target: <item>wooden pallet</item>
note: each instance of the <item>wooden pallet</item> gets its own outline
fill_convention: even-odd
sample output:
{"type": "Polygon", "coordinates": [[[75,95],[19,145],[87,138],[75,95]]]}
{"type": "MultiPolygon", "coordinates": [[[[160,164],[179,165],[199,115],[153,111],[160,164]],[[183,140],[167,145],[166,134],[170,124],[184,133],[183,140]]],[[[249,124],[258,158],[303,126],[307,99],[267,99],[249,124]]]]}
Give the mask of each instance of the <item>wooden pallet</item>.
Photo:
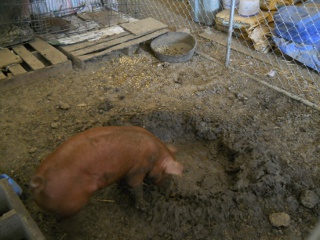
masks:
{"type": "Polygon", "coordinates": [[[120,25],[122,27],[125,29],[123,32],[110,36],[104,38],[97,41],[83,42],[65,46],[61,46],[58,48],[72,60],[73,64],[82,69],[86,68],[84,63],[95,58],[96,58],[105,56],[120,50],[127,50],[139,44],[147,41],[157,37],[167,32],[168,32],[167,25],[150,18],[120,25]]]}
{"type": "Polygon", "coordinates": [[[18,82],[16,80],[19,76],[19,79],[23,79],[27,82],[26,77],[35,72],[43,70],[41,73],[56,66],[61,68],[61,65],[69,65],[71,66],[70,62],[66,56],[58,50],[49,44],[39,38],[35,38],[34,40],[27,43],[22,44],[6,48],[0,50],[0,84],[1,88],[7,85],[13,85],[18,82]]]}
{"type": "Polygon", "coordinates": [[[37,38],[30,42],[9,48],[1,49],[0,52],[0,63],[1,73],[2,79],[5,78],[23,74],[27,72],[34,71],[53,65],[61,63],[68,61],[67,57],[62,53],[49,44],[45,42],[38,38],[37,38]]]}

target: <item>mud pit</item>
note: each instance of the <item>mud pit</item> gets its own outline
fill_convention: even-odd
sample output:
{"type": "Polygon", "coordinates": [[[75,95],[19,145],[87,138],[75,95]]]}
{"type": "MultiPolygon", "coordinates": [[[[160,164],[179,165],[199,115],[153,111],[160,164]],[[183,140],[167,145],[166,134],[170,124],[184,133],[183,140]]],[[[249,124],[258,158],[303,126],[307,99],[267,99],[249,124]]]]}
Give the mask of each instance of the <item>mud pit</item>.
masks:
{"type": "Polygon", "coordinates": [[[20,88],[0,92],[1,156],[0,171],[13,177],[24,189],[23,201],[47,239],[266,239],[305,239],[317,223],[319,210],[319,195],[320,119],[319,113],[260,85],[236,73],[228,72],[219,65],[195,55],[189,62],[171,64],[159,62],[146,51],[140,49],[139,53],[131,57],[125,56],[117,57],[110,61],[104,60],[90,63],[85,71],[76,70],[57,77],[44,76],[43,81],[20,88]],[[184,177],[174,179],[173,193],[168,201],[153,185],[145,185],[145,196],[152,206],[146,212],[136,211],[130,189],[120,184],[115,184],[94,194],[89,203],[80,215],[71,221],[58,224],[51,216],[41,211],[33,202],[28,191],[28,181],[42,159],[70,136],[92,127],[107,125],[143,125],[165,142],[172,143],[178,148],[177,159],[185,165],[184,177]]]}

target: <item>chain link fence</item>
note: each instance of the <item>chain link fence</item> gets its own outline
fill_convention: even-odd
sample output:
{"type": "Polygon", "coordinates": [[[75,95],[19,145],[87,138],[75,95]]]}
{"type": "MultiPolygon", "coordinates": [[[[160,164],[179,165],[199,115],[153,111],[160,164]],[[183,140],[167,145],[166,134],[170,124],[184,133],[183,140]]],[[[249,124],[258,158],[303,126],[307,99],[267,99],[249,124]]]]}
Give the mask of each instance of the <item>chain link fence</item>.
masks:
{"type": "MultiPolygon", "coordinates": [[[[168,25],[170,30],[175,31],[179,30],[190,31],[198,40],[197,53],[207,58],[222,63],[221,68],[228,58],[230,63],[229,68],[243,72],[247,76],[274,89],[320,110],[320,80],[319,76],[320,68],[320,0],[311,0],[304,2],[300,0],[235,0],[235,11],[234,16],[230,16],[232,0],[11,0],[3,0],[1,4],[0,16],[2,20],[0,24],[1,33],[9,32],[5,28],[15,26],[24,26],[30,24],[37,34],[65,30],[63,22],[59,22],[60,17],[76,14],[80,12],[93,12],[109,10],[110,25],[117,23],[113,18],[119,16],[118,20],[123,22],[126,16],[140,19],[152,17],[168,25]],[[226,55],[228,43],[228,31],[231,22],[233,27],[231,45],[231,51],[230,60],[226,55]],[[58,24],[60,28],[56,28],[58,24]]],[[[90,27],[95,28],[94,24],[90,27]]]]}
{"type": "MultiPolygon", "coordinates": [[[[320,0],[302,2],[298,0],[235,0],[235,13],[233,19],[233,34],[231,46],[230,67],[243,72],[248,76],[293,98],[316,108],[320,109],[320,80],[319,76],[320,68],[320,0]]],[[[208,57],[223,63],[226,59],[226,52],[230,15],[230,8],[232,0],[106,0],[99,1],[95,0],[87,0],[86,5],[107,7],[117,13],[126,14],[135,18],[142,19],[148,17],[152,17],[167,24],[172,31],[183,30],[187,29],[198,38],[198,53],[206,53],[208,57]]],[[[55,1],[55,5],[48,6],[48,12],[56,12],[64,8],[70,9],[81,6],[82,1],[73,0],[71,5],[65,5],[69,1],[61,0],[55,1]]]]}
{"type": "MultiPolygon", "coordinates": [[[[320,109],[320,79],[319,75],[320,69],[320,0],[304,2],[293,0],[235,0],[236,7],[233,22],[233,34],[231,46],[230,66],[251,76],[256,80],[312,107],[320,109]]],[[[174,30],[187,28],[196,36],[201,39],[198,48],[198,53],[203,52],[222,63],[226,60],[227,34],[229,27],[231,0],[151,0],[142,5],[141,17],[151,16],[166,23],[174,30]],[[206,40],[210,41],[211,45],[206,40]]]]}

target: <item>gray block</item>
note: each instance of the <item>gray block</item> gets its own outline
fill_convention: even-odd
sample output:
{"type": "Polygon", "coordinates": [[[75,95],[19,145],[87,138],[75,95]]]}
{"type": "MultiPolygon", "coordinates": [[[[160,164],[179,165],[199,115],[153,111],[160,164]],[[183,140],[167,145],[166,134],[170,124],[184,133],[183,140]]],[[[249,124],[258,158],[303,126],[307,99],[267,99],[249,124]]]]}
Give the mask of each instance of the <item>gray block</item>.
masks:
{"type": "Polygon", "coordinates": [[[0,182],[0,239],[3,240],[43,240],[45,239],[43,235],[37,225],[31,217],[29,213],[21,201],[12,188],[8,183],[6,179],[1,179],[0,182]]]}

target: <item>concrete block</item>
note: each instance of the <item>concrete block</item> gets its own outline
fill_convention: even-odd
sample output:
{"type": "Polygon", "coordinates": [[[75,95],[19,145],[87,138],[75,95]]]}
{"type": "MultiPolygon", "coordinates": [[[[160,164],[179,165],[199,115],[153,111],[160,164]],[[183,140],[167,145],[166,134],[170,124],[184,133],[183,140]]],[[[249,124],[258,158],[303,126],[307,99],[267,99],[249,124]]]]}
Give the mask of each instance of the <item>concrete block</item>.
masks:
{"type": "Polygon", "coordinates": [[[43,235],[37,225],[31,217],[29,213],[17,195],[9,184],[6,179],[1,179],[0,182],[0,240],[19,240],[23,239],[30,240],[43,240],[45,239],[43,235]]]}

